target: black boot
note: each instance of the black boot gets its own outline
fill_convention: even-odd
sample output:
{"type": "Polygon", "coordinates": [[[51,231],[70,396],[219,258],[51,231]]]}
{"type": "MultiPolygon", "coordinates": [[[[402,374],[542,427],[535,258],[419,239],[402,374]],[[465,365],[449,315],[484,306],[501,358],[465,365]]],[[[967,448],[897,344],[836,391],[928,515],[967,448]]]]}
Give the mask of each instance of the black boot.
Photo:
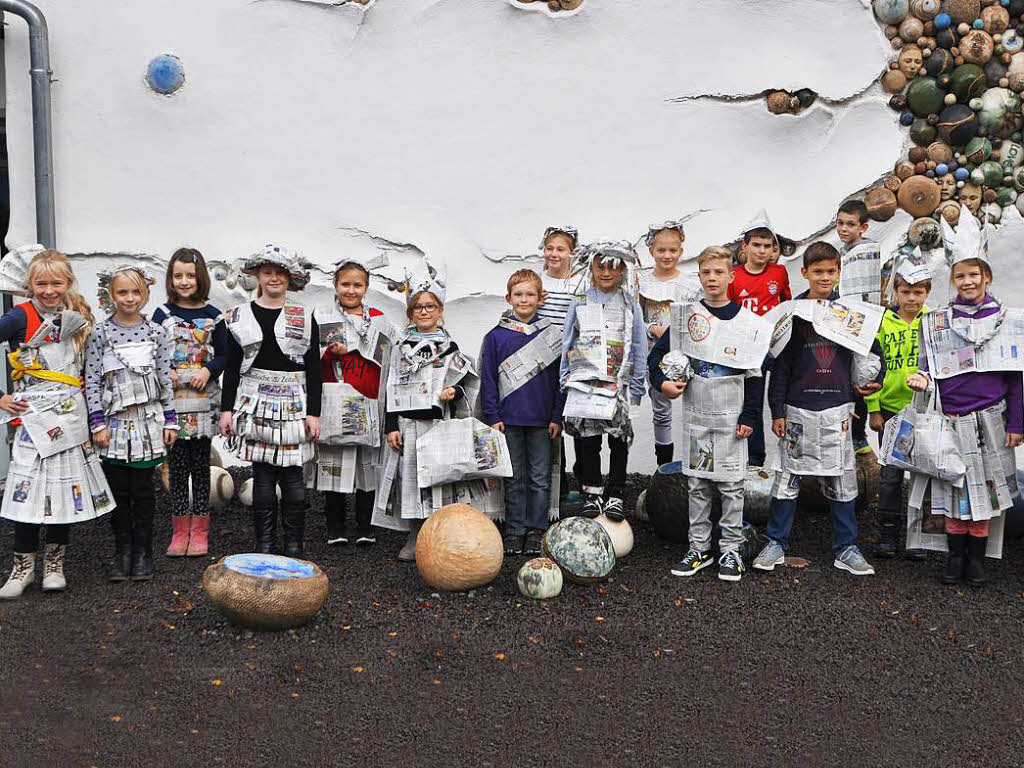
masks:
{"type": "Polygon", "coordinates": [[[291,557],[304,558],[304,530],[305,506],[304,502],[296,505],[282,504],[282,522],[284,534],[284,554],[291,557]]]}
{"type": "Polygon", "coordinates": [[[151,579],[153,574],[152,540],[153,532],[153,508],[144,503],[133,505],[132,556],[132,564],[130,578],[134,581],[143,581],[151,579]]]}
{"type": "Polygon", "coordinates": [[[139,546],[133,545],[132,550],[132,562],[130,576],[131,580],[136,581],[143,581],[151,579],[153,575],[153,561],[151,551],[144,546],[139,546]]]}
{"type": "Polygon", "coordinates": [[[374,491],[361,491],[357,490],[355,494],[355,508],[357,527],[356,545],[368,545],[376,543],[376,539],[372,525],[372,519],[375,496],[374,491]]]}
{"type": "Polygon", "coordinates": [[[259,508],[253,507],[253,520],[255,539],[255,551],[264,554],[269,554],[273,551],[276,535],[276,511],[273,507],[267,508],[259,508]]]}
{"type": "Polygon", "coordinates": [[[111,514],[111,525],[114,531],[115,545],[115,552],[109,576],[110,582],[123,582],[129,579],[132,563],[132,555],[131,551],[132,539],[130,509],[123,506],[117,506],[111,514]]]}
{"type": "Polygon", "coordinates": [[[664,444],[655,443],[656,462],[659,467],[665,464],[672,462],[674,451],[674,443],[664,444]]]}
{"type": "Polygon", "coordinates": [[[334,492],[326,492],[325,497],[325,512],[327,528],[327,545],[347,544],[349,540],[345,535],[346,501],[345,494],[334,492]]]}
{"type": "Polygon", "coordinates": [[[987,582],[984,567],[984,561],[987,542],[987,537],[979,537],[967,535],[967,556],[965,577],[968,584],[973,587],[983,587],[987,582]]]}
{"type": "Polygon", "coordinates": [[[875,554],[881,558],[888,559],[894,557],[897,552],[897,531],[898,527],[895,521],[883,518],[880,522],[880,535],[878,544],[875,550],[875,554]]]}
{"type": "Polygon", "coordinates": [[[959,584],[964,576],[966,547],[968,538],[966,534],[946,534],[949,553],[946,563],[940,578],[941,582],[945,584],[959,584]]]}

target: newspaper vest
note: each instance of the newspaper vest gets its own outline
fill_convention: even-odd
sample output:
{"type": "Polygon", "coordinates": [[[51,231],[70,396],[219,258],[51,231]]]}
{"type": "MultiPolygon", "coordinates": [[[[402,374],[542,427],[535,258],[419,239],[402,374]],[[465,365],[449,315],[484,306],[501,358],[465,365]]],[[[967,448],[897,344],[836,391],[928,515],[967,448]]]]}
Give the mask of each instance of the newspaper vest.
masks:
{"type": "MultiPolygon", "coordinates": [[[[283,354],[297,365],[303,364],[303,357],[310,344],[311,334],[311,310],[288,296],[274,325],[274,335],[283,354]]],[[[224,316],[229,331],[243,349],[243,359],[240,369],[242,376],[249,371],[262,345],[263,339],[261,330],[252,308],[251,301],[228,310],[224,316]]]]}
{"type": "Polygon", "coordinates": [[[724,482],[745,480],[748,458],[747,440],[736,437],[737,421],[743,406],[745,374],[708,378],[696,375],[691,378],[682,397],[682,444],[686,457],[684,475],[724,482]]]}
{"type": "Polygon", "coordinates": [[[162,325],[172,343],[171,364],[177,375],[178,387],[175,391],[175,409],[179,417],[185,413],[202,413],[217,409],[220,389],[216,381],[211,378],[202,392],[197,391],[187,386],[193,375],[211,361],[214,355],[213,336],[216,324],[221,320],[203,317],[192,321],[173,315],[169,306],[165,304],[162,308],[166,315],[162,325]]]}
{"type": "Polygon", "coordinates": [[[511,316],[502,316],[498,326],[522,333],[533,338],[500,364],[498,373],[499,399],[503,400],[526,384],[550,365],[560,358],[562,333],[560,328],[544,317],[533,324],[524,323],[511,316]]]}
{"type": "Polygon", "coordinates": [[[97,326],[103,342],[102,365],[104,380],[102,403],[106,415],[116,414],[132,406],[150,403],[160,399],[160,386],[155,368],[157,345],[156,334],[159,328],[148,321],[150,338],[144,342],[112,343],[107,332],[107,321],[97,326]]]}
{"type": "Polygon", "coordinates": [[[632,309],[626,303],[622,291],[618,291],[603,304],[599,302],[589,302],[585,294],[577,298],[576,315],[579,331],[576,341],[568,354],[570,372],[568,380],[580,382],[595,381],[619,383],[629,358],[632,323],[632,309]]]}

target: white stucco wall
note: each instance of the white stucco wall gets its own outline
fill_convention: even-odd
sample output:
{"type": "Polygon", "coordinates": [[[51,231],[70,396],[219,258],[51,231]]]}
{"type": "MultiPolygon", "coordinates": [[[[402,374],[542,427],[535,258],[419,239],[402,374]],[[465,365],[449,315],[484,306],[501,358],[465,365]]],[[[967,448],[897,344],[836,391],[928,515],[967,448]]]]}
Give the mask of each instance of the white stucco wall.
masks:
{"type": "MultiPolygon", "coordinates": [[[[123,252],[157,267],[179,244],[195,245],[211,259],[233,260],[270,241],[285,242],[325,268],[313,293],[327,299],[329,265],[343,254],[387,249],[398,268],[423,252],[449,266],[448,324],[462,345],[473,350],[500,310],[505,278],[523,256],[534,256],[539,234],[548,223],[576,223],[584,240],[610,237],[639,238],[651,222],[703,210],[688,226],[687,253],[732,239],[758,208],[766,205],[780,233],[803,240],[828,227],[838,203],[892,169],[907,137],[874,81],[891,51],[866,2],[859,0],[796,0],[783,4],[737,0],[586,0],[578,15],[556,19],[512,7],[504,0],[379,0],[367,9],[301,0],[179,0],[173,3],[39,0],[51,33],[58,248],[77,256],[87,295],[93,296],[95,265],[123,252]],[[183,60],[187,83],[171,97],[157,95],[143,82],[147,61],[164,52],[183,60]],[[820,101],[798,116],[771,116],[758,93],[775,87],[818,90],[820,101]]],[[[9,139],[13,210],[8,246],[34,241],[27,35],[23,22],[9,16],[6,41],[9,139]]],[[[649,421],[645,415],[630,463],[635,470],[653,466],[649,421]]],[[[226,305],[232,300],[218,287],[212,300],[226,305]]]]}

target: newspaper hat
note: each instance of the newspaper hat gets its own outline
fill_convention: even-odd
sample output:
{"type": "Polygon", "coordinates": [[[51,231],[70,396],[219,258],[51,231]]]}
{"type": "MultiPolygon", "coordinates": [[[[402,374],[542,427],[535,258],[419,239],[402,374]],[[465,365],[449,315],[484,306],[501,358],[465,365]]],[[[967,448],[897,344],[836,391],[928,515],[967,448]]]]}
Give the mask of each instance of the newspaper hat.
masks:
{"type": "Polygon", "coordinates": [[[364,269],[367,273],[372,274],[377,270],[390,265],[390,261],[386,253],[378,253],[370,257],[341,257],[335,264],[333,274],[336,276],[344,267],[352,265],[364,269]]]}
{"type": "Polygon", "coordinates": [[[546,228],[539,246],[540,250],[543,250],[549,237],[556,234],[560,234],[566,236],[571,241],[571,248],[575,249],[578,244],[578,230],[572,226],[556,227],[558,226],[550,226],[546,228]]]}
{"type": "Polygon", "coordinates": [[[899,277],[910,286],[932,279],[933,273],[929,263],[929,259],[924,255],[919,246],[915,246],[912,251],[905,246],[896,252],[893,258],[892,276],[888,283],[886,293],[886,301],[891,304],[896,302],[896,292],[895,277],[899,277]]]}
{"type": "Polygon", "coordinates": [[[741,232],[737,244],[741,243],[745,239],[747,234],[754,230],[763,228],[769,230],[779,247],[780,255],[788,257],[794,254],[796,250],[796,241],[792,239],[779,235],[774,228],[767,213],[766,209],[762,208],[757,213],[741,232]]]}
{"type": "Polygon", "coordinates": [[[156,283],[156,279],[150,271],[143,267],[132,264],[128,264],[102,270],[97,273],[97,286],[98,292],[97,297],[100,308],[108,313],[112,313],[116,309],[110,297],[110,291],[113,280],[117,275],[125,273],[135,273],[144,281],[147,286],[152,286],[156,283]]]}
{"type": "Polygon", "coordinates": [[[589,266],[595,259],[599,259],[603,265],[610,262],[613,266],[621,265],[627,267],[635,267],[638,263],[637,253],[633,245],[627,241],[600,241],[582,246],[579,250],[579,260],[585,266],[589,266]]]}
{"type": "Polygon", "coordinates": [[[308,283],[310,279],[310,274],[300,254],[285,247],[273,244],[266,244],[262,250],[252,254],[245,259],[240,268],[241,271],[252,274],[261,266],[265,264],[270,264],[283,268],[289,275],[289,289],[295,291],[302,290],[308,283]]]}
{"type": "Polygon", "coordinates": [[[29,266],[33,258],[46,249],[41,244],[26,244],[10,251],[0,262],[0,292],[21,296],[29,296],[28,279],[29,266]]]}
{"type": "Polygon", "coordinates": [[[644,240],[648,247],[652,246],[658,233],[665,230],[673,230],[678,232],[681,239],[685,239],[684,224],[686,218],[670,221],[659,224],[654,224],[650,225],[644,240]]]}
{"type": "Polygon", "coordinates": [[[988,227],[983,225],[970,211],[967,207],[961,204],[960,215],[956,229],[951,227],[944,217],[940,218],[940,223],[947,262],[950,267],[965,260],[978,259],[988,264],[988,252],[989,240],[988,227]]]}
{"type": "Polygon", "coordinates": [[[446,269],[435,267],[425,256],[421,262],[412,272],[408,273],[406,284],[407,289],[406,298],[407,305],[411,305],[414,295],[424,291],[430,291],[442,305],[445,301],[447,280],[446,275],[446,269]]]}

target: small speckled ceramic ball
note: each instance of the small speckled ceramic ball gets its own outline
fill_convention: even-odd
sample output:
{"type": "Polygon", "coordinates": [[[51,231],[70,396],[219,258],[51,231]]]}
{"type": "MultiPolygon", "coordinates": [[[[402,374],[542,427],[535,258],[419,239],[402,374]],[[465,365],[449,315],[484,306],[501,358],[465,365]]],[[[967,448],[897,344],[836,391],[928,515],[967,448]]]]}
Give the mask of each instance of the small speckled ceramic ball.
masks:
{"type": "Polygon", "coordinates": [[[546,557],[539,557],[528,560],[520,569],[517,575],[517,585],[521,593],[526,597],[534,599],[549,599],[557,596],[561,593],[563,585],[563,576],[560,568],[554,561],[546,557]]]}
{"type": "Polygon", "coordinates": [[[449,591],[463,591],[487,585],[496,577],[501,568],[504,553],[500,532],[493,521],[474,507],[464,504],[452,504],[441,508],[423,523],[416,540],[416,562],[418,571],[425,582],[432,588],[449,591]]]}

